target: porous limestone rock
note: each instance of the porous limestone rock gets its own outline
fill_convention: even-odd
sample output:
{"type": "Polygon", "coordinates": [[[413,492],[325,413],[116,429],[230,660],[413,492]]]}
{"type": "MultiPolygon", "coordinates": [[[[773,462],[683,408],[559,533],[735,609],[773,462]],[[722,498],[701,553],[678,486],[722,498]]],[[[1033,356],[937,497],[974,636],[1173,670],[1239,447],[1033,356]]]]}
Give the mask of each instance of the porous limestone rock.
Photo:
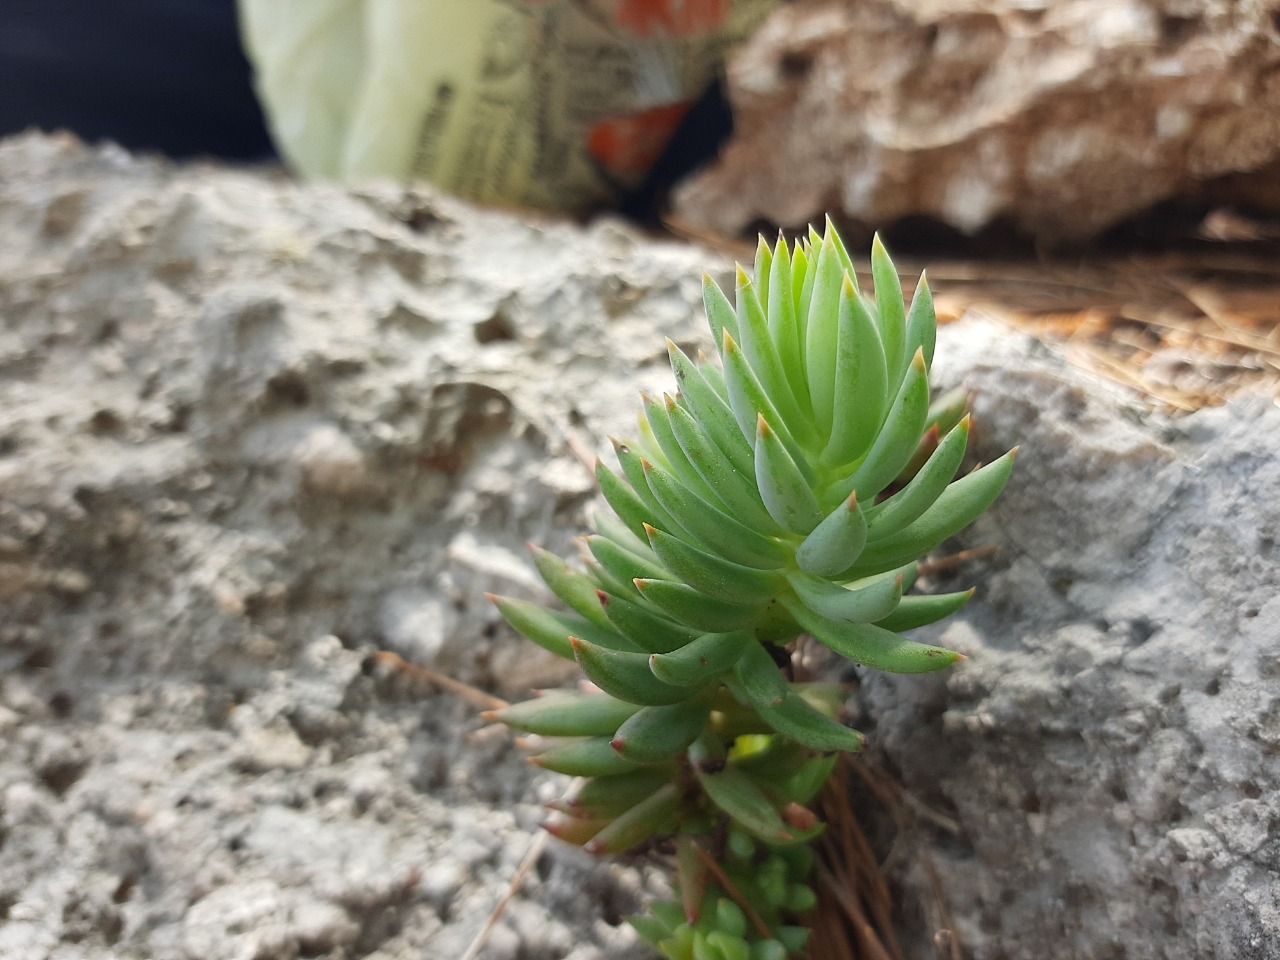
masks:
{"type": "Polygon", "coordinates": [[[957,670],[921,681],[869,675],[863,705],[880,752],[916,800],[955,824],[904,839],[904,861],[923,851],[905,880],[906,901],[918,905],[917,955],[927,957],[927,935],[937,923],[931,863],[967,954],[975,960],[1039,956],[1103,960],[1267,960],[1280,942],[1280,507],[1280,408],[1262,395],[1173,422],[1143,416],[1131,402],[1050,359],[1018,338],[998,337],[964,322],[944,329],[938,352],[940,379],[969,385],[988,449],[1021,441],[1018,471],[996,508],[965,539],[998,546],[998,558],[938,584],[947,590],[978,581],[980,602],[928,636],[971,657],[957,670]]]}
{"type": "MultiPolygon", "coordinates": [[[[589,229],[481,212],[415,190],[297,185],[269,173],[172,166],[63,138],[25,137],[0,144],[0,845],[0,955],[7,960],[80,960],[92,957],[211,960],[459,957],[502,897],[537,833],[541,804],[563,788],[562,778],[530,771],[504,730],[484,726],[474,705],[381,669],[368,655],[382,649],[514,699],[573,672],[509,632],[483,592],[530,596],[541,589],[523,548],[531,540],[568,554],[595,491],[588,451],[607,449],[606,432],[626,429],[633,394],[667,379],[663,336],[692,337],[705,256],[680,244],[648,242],[610,222],[589,229]]],[[[541,859],[480,960],[639,959],[642,947],[622,919],[636,907],[644,877],[555,845],[541,859]]]]}
{"type": "Polygon", "coordinates": [[[830,212],[876,229],[908,216],[928,216],[969,234],[998,221],[1047,242],[1088,238],[1165,200],[1201,198],[1280,210],[1275,184],[1280,165],[1280,13],[1272,2],[1221,0],[813,0],[784,5],[730,62],[729,91],[735,114],[735,134],[719,160],[678,190],[675,207],[680,220],[734,235],[760,221],[793,226],[830,212]]]}
{"type": "MultiPolygon", "coordinates": [[[[561,778],[530,772],[504,732],[479,723],[474,707],[370,658],[380,648],[511,698],[573,674],[504,627],[482,592],[543,596],[522,548],[529,539],[567,555],[595,497],[588,460],[631,426],[637,388],[670,389],[663,335],[694,349],[701,340],[698,301],[705,251],[646,239],[607,220],[586,228],[474,209],[418,189],[298,185],[269,172],[170,166],[65,139],[30,136],[0,144],[0,898],[0,955],[9,960],[402,959],[459,957],[507,887],[561,778]]],[[[983,458],[1021,441],[1020,467],[997,507],[955,546],[995,543],[1000,552],[955,574],[982,593],[941,635],[972,658],[945,677],[866,678],[854,709],[913,796],[954,820],[956,832],[927,828],[914,841],[941,874],[956,931],[974,960],[1023,957],[1262,959],[1280,936],[1275,830],[1280,818],[1280,669],[1277,665],[1280,418],[1271,404],[1247,403],[1168,424],[1065,366],[1035,341],[969,320],[941,331],[939,378],[975,390],[983,458]]],[[[482,960],[636,960],[645,955],[622,919],[657,880],[628,866],[600,865],[552,843],[481,954],[482,960]]],[[[904,933],[923,958],[936,925],[924,870],[902,873],[904,933]]]]}

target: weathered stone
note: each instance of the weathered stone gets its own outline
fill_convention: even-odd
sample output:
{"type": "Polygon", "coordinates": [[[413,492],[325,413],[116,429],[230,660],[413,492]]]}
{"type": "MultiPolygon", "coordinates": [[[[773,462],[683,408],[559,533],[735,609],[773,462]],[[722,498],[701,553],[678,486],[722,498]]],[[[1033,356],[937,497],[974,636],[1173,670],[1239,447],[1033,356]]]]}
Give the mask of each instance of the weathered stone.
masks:
{"type": "Polygon", "coordinates": [[[678,190],[675,212],[689,223],[736,235],[760,220],[795,227],[829,212],[877,229],[908,216],[928,216],[969,234],[1000,220],[1044,242],[1086,238],[1171,198],[1249,202],[1280,211],[1274,184],[1280,165],[1280,40],[1274,5],[1261,2],[1158,0],[959,0],[826,0],[783,6],[731,62],[728,78],[737,132],[719,160],[678,190]]]}
{"type": "MultiPolygon", "coordinates": [[[[647,240],[611,222],[586,228],[521,219],[387,186],[358,192],[212,168],[172,168],[59,139],[28,137],[0,144],[0,404],[13,445],[0,456],[0,522],[17,564],[83,572],[85,590],[29,589],[10,595],[0,615],[0,835],[1,956],[18,960],[147,956],[160,960],[268,956],[413,958],[461,956],[528,851],[552,777],[531,772],[501,730],[481,730],[473,708],[408,676],[369,675],[370,652],[386,647],[509,697],[565,678],[564,665],[513,636],[482,597],[484,590],[545,597],[523,556],[527,539],[567,555],[592,503],[588,458],[631,429],[636,389],[670,389],[662,336],[695,346],[703,251],[647,240]],[[431,322],[385,324],[396,303],[431,322]],[[406,207],[432,209],[419,230],[399,219],[406,207]],[[127,428],[102,431],[93,414],[109,408],[127,428]],[[500,311],[505,334],[476,333],[500,311]],[[84,362],[109,346],[112,364],[84,362]]],[[[999,544],[997,557],[959,572],[982,592],[940,635],[972,658],[943,678],[868,678],[860,705],[874,741],[918,798],[953,818],[960,832],[917,837],[942,877],[957,932],[975,960],[1026,956],[1230,959],[1262,957],[1280,935],[1275,824],[1280,818],[1278,586],[1280,412],[1258,401],[1167,423],[1056,360],[1037,342],[969,320],[941,331],[938,376],[976,391],[981,457],[1024,444],[1014,481],[994,510],[958,545],[999,544]]],[[[632,960],[645,956],[628,927],[609,925],[653,887],[642,872],[549,847],[487,955],[632,960]]],[[[922,957],[936,924],[924,875],[903,875],[906,934],[922,957]]]]}
{"type": "MultiPolygon", "coordinates": [[[[1280,407],[1260,396],[1169,424],[1143,416],[1119,395],[968,321],[943,330],[938,349],[944,380],[959,378],[976,393],[977,420],[991,450],[1016,437],[1023,445],[1017,471],[996,509],[966,539],[998,545],[998,559],[955,580],[979,585],[980,604],[929,636],[970,656],[959,669],[924,682],[880,675],[868,678],[865,709],[875,718],[878,744],[915,798],[955,819],[957,834],[936,830],[904,842],[924,853],[936,871],[967,955],[979,960],[1019,956],[1177,960],[1267,958],[1280,940],[1280,735],[1280,569],[1274,561],[1280,509],[1270,491],[1280,488],[1280,407]]],[[[905,879],[911,900],[922,906],[911,935],[923,957],[936,916],[929,915],[934,881],[920,863],[905,879]]]]}

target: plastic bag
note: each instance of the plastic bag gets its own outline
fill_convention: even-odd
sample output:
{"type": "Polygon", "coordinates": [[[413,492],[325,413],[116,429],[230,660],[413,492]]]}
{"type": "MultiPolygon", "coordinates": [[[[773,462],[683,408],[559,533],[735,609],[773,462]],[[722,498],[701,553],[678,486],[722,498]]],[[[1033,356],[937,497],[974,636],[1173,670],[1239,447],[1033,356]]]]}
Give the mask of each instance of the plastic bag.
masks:
{"type": "Polygon", "coordinates": [[[278,149],[303,176],[348,179],[380,176],[426,179],[453,193],[485,202],[575,211],[596,207],[643,178],[692,103],[716,73],[729,47],[746,37],[781,0],[309,0],[305,5],[268,0],[239,0],[243,36],[278,149]]]}

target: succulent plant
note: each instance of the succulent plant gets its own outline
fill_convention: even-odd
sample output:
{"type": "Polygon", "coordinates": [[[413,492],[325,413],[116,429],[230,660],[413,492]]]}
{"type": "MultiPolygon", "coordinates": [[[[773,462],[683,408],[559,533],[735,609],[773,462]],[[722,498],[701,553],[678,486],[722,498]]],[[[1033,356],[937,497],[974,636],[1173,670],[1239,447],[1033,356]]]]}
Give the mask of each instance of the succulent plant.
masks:
{"type": "Polygon", "coordinates": [[[644,396],[637,440],[614,443],[619,472],[597,463],[599,487],[612,512],[599,514],[580,570],[534,547],[534,564],[568,612],[510,598],[492,598],[511,626],[549,651],[577,662],[590,683],[578,691],[549,693],[488,715],[527,735],[533,764],[587,779],[575,796],[552,805],[551,833],[600,855],[658,847],[674,854],[679,903],[657,904],[635,927],[671,960],[781,960],[804,949],[802,918],[815,899],[806,881],[813,857],[808,844],[823,828],[806,806],[831,776],[837,751],[860,750],[863,736],[838,720],[844,693],[837,684],[792,682],[787,669],[791,645],[803,633],[851,661],[888,672],[919,673],[945,668],[961,655],[902,635],[960,609],[973,592],[910,595],[918,560],[990,507],[1010,477],[1015,451],[957,480],[970,432],[963,397],[930,402],[929,372],[937,324],[929,288],[923,276],[908,306],[895,269],[877,237],[870,254],[875,298],[862,291],[844,244],[830,224],[793,245],[759,243],[753,278],[737,270],[735,303],[708,277],[704,303],[720,361],[691,357],[668,341],[677,391],[660,399],[644,396]]]}

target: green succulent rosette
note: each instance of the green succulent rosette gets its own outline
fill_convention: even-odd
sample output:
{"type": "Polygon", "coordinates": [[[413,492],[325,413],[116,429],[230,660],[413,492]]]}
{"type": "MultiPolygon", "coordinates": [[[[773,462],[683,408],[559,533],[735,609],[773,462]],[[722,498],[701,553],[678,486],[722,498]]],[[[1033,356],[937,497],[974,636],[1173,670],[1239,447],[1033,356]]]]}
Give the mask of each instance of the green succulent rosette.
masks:
{"type": "Polygon", "coordinates": [[[613,514],[600,513],[580,570],[535,548],[537,570],[567,611],[509,598],[494,598],[503,616],[520,633],[559,656],[575,660],[591,683],[589,691],[551,693],[489,716],[527,734],[534,764],[589,780],[575,798],[560,803],[548,830],[595,853],[618,854],[660,842],[676,852],[680,905],[656,906],[636,927],[672,960],[776,960],[802,950],[800,919],[811,900],[796,869],[820,827],[805,806],[831,775],[835,752],[860,750],[863,736],[837,720],[844,696],[836,685],[789,683],[783,670],[790,644],[803,632],[846,659],[886,672],[922,673],[945,668],[961,655],[902,635],[960,609],[973,593],[911,594],[918,560],[984,513],[1010,477],[1016,450],[957,480],[970,433],[962,397],[931,402],[929,380],[937,327],[932,297],[923,276],[908,305],[895,269],[878,238],[871,251],[874,298],[860,289],[849,255],[831,223],[792,245],[759,243],[752,277],[739,267],[733,301],[709,277],[705,284],[706,313],[720,356],[696,360],[668,342],[677,390],[661,398],[644,397],[637,439],[613,442],[619,469],[597,464],[599,486],[613,514]],[[747,837],[754,866],[733,853],[732,837],[747,837]],[[760,888],[765,862],[782,879],[760,888]]]}

